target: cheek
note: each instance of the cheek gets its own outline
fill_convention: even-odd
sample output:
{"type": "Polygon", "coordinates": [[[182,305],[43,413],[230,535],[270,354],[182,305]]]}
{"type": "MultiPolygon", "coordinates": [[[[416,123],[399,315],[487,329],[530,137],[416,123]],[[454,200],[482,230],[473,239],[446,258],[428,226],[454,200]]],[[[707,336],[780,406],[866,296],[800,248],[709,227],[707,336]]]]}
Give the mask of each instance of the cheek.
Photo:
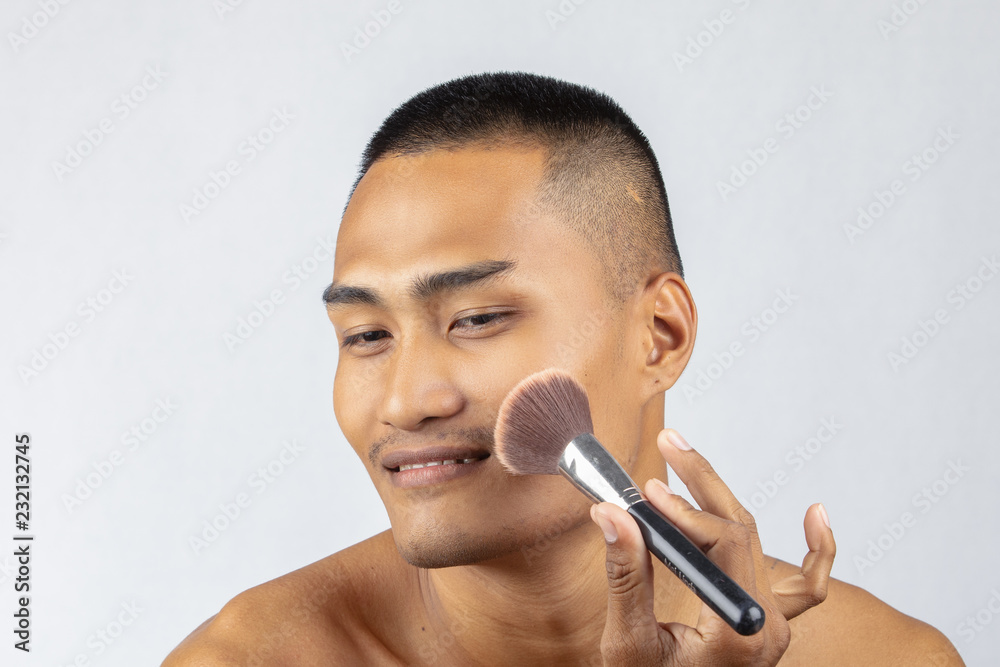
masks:
{"type": "Polygon", "coordinates": [[[364,439],[364,427],[366,423],[371,423],[374,412],[374,397],[381,394],[375,390],[373,378],[374,373],[373,369],[365,369],[364,364],[352,364],[348,366],[338,362],[333,384],[333,406],[336,420],[352,447],[364,439]]]}
{"type": "Polygon", "coordinates": [[[332,393],[332,400],[336,420],[343,430],[347,428],[344,420],[345,414],[342,408],[344,404],[344,391],[342,385],[344,375],[340,364],[339,363],[334,378],[332,393]]]}
{"type": "Polygon", "coordinates": [[[587,390],[596,435],[610,450],[623,443],[633,442],[641,430],[641,417],[642,409],[638,379],[628,366],[629,357],[622,358],[616,351],[618,333],[602,332],[601,340],[595,342],[596,347],[580,357],[580,368],[578,376],[587,390]]]}
{"type": "Polygon", "coordinates": [[[563,311],[552,327],[553,333],[559,338],[556,347],[557,357],[568,369],[578,372],[581,379],[585,379],[583,375],[605,370],[611,359],[621,355],[616,352],[621,343],[621,324],[598,302],[592,299],[588,301],[581,300],[574,308],[563,311]]]}
{"type": "Polygon", "coordinates": [[[580,316],[577,310],[525,325],[509,335],[488,342],[488,346],[480,349],[471,348],[458,355],[453,366],[453,379],[472,404],[498,407],[510,389],[526,376],[543,369],[553,367],[566,370],[582,381],[598,405],[607,405],[606,400],[613,400],[617,406],[630,404],[630,393],[623,390],[624,367],[617,350],[621,333],[608,317],[595,309],[580,316]]]}

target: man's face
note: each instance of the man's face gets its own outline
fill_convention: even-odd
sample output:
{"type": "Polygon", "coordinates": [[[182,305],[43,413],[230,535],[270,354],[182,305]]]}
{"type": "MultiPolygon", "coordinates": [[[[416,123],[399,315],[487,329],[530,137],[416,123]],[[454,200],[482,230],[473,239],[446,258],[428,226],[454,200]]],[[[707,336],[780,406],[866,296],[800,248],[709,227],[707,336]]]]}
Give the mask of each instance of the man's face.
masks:
{"type": "Polygon", "coordinates": [[[339,230],[330,313],[341,346],[334,386],[334,409],[342,431],[367,468],[387,510],[398,549],[409,562],[425,567],[468,564],[519,551],[545,535],[586,521],[588,501],[561,476],[510,476],[492,454],[496,413],[509,390],[528,374],[550,367],[566,369],[588,389],[597,437],[628,467],[634,458],[639,432],[639,397],[628,377],[633,341],[623,338],[626,324],[605,309],[601,267],[578,236],[561,223],[538,213],[532,198],[543,173],[543,151],[470,148],[381,160],[368,171],[354,193],[339,230]]]}

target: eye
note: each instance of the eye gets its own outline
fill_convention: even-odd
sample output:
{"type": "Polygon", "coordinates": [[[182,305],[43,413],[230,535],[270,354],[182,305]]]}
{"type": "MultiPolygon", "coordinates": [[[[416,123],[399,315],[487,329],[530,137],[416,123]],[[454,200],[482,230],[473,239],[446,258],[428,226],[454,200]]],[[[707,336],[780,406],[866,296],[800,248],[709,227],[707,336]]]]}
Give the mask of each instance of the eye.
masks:
{"type": "Polygon", "coordinates": [[[346,349],[351,348],[362,348],[371,347],[380,340],[390,335],[386,330],[371,330],[347,336],[343,340],[341,347],[346,349]]]}
{"type": "Polygon", "coordinates": [[[452,328],[476,330],[481,330],[505,321],[511,317],[511,313],[503,312],[485,312],[457,319],[452,328]]]}

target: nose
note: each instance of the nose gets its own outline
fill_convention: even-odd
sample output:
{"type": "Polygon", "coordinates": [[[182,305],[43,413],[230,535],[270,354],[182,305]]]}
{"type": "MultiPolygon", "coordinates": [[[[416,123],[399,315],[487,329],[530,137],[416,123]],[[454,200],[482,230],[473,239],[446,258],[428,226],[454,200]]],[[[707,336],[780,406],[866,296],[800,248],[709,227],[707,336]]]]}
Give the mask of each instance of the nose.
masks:
{"type": "Polygon", "coordinates": [[[433,343],[412,338],[398,342],[386,369],[384,392],[378,417],[381,423],[390,425],[403,430],[417,430],[428,420],[453,416],[462,410],[465,404],[465,398],[455,383],[445,350],[435,349],[433,343]]]}

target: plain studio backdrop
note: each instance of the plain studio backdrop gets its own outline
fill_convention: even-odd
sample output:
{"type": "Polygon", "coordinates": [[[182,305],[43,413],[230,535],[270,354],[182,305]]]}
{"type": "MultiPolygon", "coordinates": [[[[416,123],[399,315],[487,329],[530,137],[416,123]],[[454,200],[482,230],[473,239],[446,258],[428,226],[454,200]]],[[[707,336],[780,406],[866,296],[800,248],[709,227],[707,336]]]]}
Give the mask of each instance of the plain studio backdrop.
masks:
{"type": "Polygon", "coordinates": [[[15,534],[30,534],[30,655],[16,650],[10,629],[0,650],[2,664],[155,665],[188,633],[238,592],[326,556],[389,527],[371,481],[336,425],[330,400],[338,347],[319,297],[333,274],[330,250],[365,141],[394,106],[431,85],[474,72],[522,69],[592,86],[616,99],[649,137],[663,171],[687,276],[701,315],[691,364],[667,397],[667,421],[703,452],[757,518],[766,552],[797,563],[805,554],[802,518],[810,502],[825,502],[840,549],[832,574],[945,631],[970,664],[988,664],[999,650],[1000,572],[997,568],[998,368],[998,106],[997,3],[932,0],[613,2],[609,0],[484,3],[398,0],[354,3],[215,0],[168,2],[10,0],[0,10],[0,188],[0,264],[2,327],[0,511],[0,609],[8,627],[17,608],[15,534]],[[26,532],[14,527],[15,435],[31,434],[30,522],[26,532]]]}

